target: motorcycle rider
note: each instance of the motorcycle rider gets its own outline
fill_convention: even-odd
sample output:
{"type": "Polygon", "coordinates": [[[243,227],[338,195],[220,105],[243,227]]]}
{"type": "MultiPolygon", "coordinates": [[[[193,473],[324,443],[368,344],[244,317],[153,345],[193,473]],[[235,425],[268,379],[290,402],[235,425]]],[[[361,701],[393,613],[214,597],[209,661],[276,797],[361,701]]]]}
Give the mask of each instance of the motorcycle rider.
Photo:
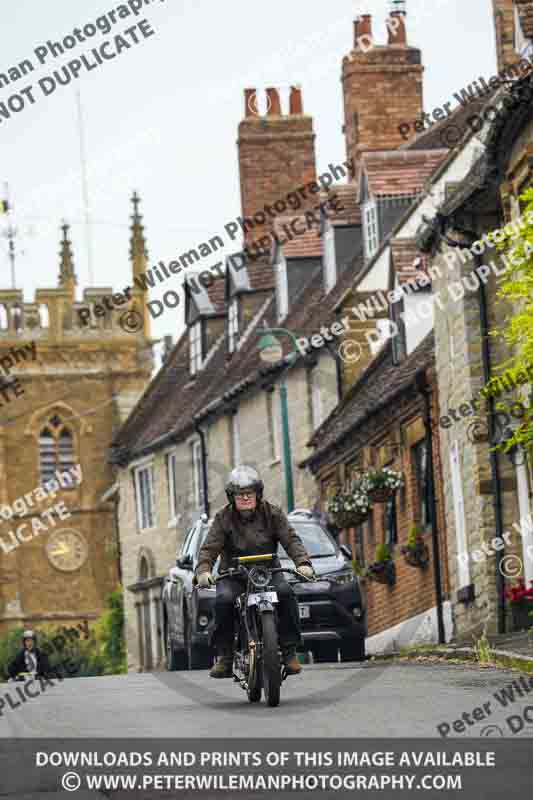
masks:
{"type": "Polygon", "coordinates": [[[9,675],[12,679],[16,678],[18,674],[26,672],[33,673],[37,676],[43,677],[47,677],[51,671],[47,655],[37,648],[37,637],[33,630],[25,630],[22,637],[22,649],[8,667],[8,671],[9,675]]]}
{"type": "MultiPolygon", "coordinates": [[[[220,573],[226,571],[235,557],[276,553],[279,541],[296,565],[298,573],[307,578],[315,577],[310,558],[301,540],[289,523],[282,510],[263,499],[263,483],[258,473],[252,466],[240,465],[231,471],[225,490],[229,503],[216,515],[205,542],[200,551],[195,580],[200,588],[206,588],[215,583],[211,571],[217,557],[221,554],[220,573]]],[[[218,581],[215,608],[215,625],[212,640],[217,649],[218,657],[209,675],[215,678],[232,678],[234,630],[234,605],[236,597],[243,591],[243,581],[235,576],[218,581]]],[[[301,641],[298,605],[294,593],[281,572],[271,576],[278,596],[278,632],[284,665],[288,674],[299,674],[302,668],[296,656],[296,649],[301,641]]],[[[276,558],[274,566],[281,566],[276,558]]]]}

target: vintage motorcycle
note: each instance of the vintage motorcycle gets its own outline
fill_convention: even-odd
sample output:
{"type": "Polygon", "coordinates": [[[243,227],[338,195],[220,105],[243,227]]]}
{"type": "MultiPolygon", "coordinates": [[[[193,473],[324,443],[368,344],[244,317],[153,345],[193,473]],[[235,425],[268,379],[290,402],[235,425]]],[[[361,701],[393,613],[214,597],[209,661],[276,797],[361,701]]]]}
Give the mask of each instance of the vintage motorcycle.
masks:
{"type": "Polygon", "coordinates": [[[250,702],[259,702],[263,691],[268,706],[274,707],[279,705],[281,684],[287,675],[282,666],[279,647],[276,605],[278,601],[276,589],[272,584],[272,576],[276,573],[283,572],[291,574],[301,581],[312,581],[293,570],[273,567],[264,563],[275,559],[275,554],[238,557],[233,560],[239,565],[229,569],[217,577],[217,582],[227,577],[240,577],[245,587],[235,602],[237,621],[234,648],[234,679],[246,692],[250,702]]]}

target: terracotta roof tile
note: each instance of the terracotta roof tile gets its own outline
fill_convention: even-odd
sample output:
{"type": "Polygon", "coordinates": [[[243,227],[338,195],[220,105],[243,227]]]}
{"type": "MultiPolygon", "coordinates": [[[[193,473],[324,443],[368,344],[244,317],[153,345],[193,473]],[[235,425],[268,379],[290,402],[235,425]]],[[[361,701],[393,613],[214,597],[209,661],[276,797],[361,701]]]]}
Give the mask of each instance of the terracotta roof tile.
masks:
{"type": "Polygon", "coordinates": [[[326,200],[328,196],[335,195],[339,198],[339,205],[342,210],[327,213],[334,226],[349,225],[361,225],[361,213],[360,206],[357,201],[357,184],[353,182],[346,184],[341,184],[331,188],[325,193],[320,194],[320,200],[326,200]]]}
{"type": "Polygon", "coordinates": [[[250,284],[250,288],[255,291],[271,290],[275,288],[275,279],[274,268],[268,259],[259,260],[251,262],[246,266],[250,284]]]}
{"type": "Polygon", "coordinates": [[[414,280],[419,273],[423,272],[427,275],[428,264],[426,256],[420,253],[417,247],[415,239],[405,239],[395,238],[391,240],[391,247],[394,271],[401,286],[408,281],[414,280]]]}
{"type": "Polygon", "coordinates": [[[376,197],[399,196],[411,196],[422,192],[425,183],[445,157],[448,151],[444,149],[425,151],[384,151],[363,153],[360,165],[360,175],[365,174],[367,179],[370,194],[376,197]]]}
{"type": "Polygon", "coordinates": [[[314,225],[310,226],[304,215],[292,215],[294,216],[277,217],[274,222],[274,229],[277,235],[283,239],[287,239],[287,233],[285,227],[293,222],[298,221],[299,225],[297,230],[306,229],[303,233],[295,235],[293,239],[283,244],[282,247],[285,258],[310,258],[322,256],[322,240],[320,234],[320,229],[318,223],[314,225]]]}
{"type": "Polygon", "coordinates": [[[213,282],[206,290],[214,309],[214,313],[219,314],[225,313],[225,280],[224,276],[215,276],[213,282]]]}

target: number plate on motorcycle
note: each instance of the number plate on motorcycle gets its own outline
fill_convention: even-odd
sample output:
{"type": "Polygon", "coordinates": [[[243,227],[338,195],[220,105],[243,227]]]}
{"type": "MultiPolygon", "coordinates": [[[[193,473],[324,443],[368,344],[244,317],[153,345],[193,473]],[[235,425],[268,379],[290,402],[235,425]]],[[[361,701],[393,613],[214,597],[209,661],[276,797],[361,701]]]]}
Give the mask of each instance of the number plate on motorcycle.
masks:
{"type": "Polygon", "coordinates": [[[260,601],[265,601],[269,602],[274,603],[278,601],[277,593],[274,590],[269,592],[255,593],[248,595],[248,606],[255,605],[259,604],[260,601]]]}
{"type": "Polygon", "coordinates": [[[309,619],[311,615],[310,612],[310,606],[308,605],[304,605],[300,604],[299,607],[299,613],[300,619],[309,619]]]}

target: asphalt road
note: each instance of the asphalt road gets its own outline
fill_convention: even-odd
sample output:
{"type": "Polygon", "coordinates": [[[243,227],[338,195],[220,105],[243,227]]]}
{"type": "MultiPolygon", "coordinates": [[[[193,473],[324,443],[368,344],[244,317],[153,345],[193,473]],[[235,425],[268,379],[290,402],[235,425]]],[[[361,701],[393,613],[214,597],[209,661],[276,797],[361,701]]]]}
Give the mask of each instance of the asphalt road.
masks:
{"type": "Polygon", "coordinates": [[[170,737],[174,738],[259,736],[267,737],[439,737],[438,725],[450,724],[450,734],[460,738],[476,736],[533,737],[533,679],[529,693],[519,682],[523,695],[516,690],[505,708],[494,695],[519,678],[517,673],[468,665],[375,662],[362,664],[325,664],[306,666],[302,675],[289,678],[283,683],[281,705],[271,710],[263,703],[250,705],[244,691],[231,680],[212,680],[205,671],[143,674],[66,680],[37,691],[37,696],[22,703],[12,683],[0,684],[0,700],[4,700],[0,717],[0,737],[170,737]],[[472,724],[463,723],[464,731],[452,732],[453,721],[461,718],[464,712],[472,724]],[[523,727],[515,733],[521,722],[507,723],[510,715],[522,719],[523,727]],[[476,708],[481,709],[475,719],[472,712],[476,708]],[[9,692],[11,704],[5,699],[9,692]]]}

